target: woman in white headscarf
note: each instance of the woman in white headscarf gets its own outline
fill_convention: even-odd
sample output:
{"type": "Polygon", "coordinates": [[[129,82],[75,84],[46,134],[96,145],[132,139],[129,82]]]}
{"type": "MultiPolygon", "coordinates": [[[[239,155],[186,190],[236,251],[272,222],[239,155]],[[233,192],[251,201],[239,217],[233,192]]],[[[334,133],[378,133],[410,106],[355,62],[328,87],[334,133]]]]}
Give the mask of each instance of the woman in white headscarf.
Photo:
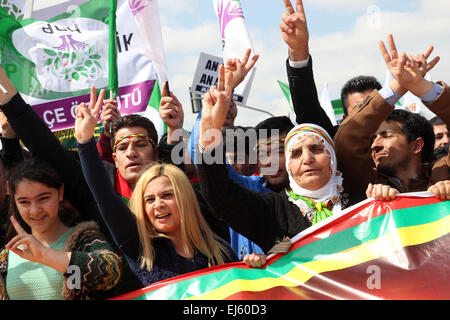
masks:
{"type": "Polygon", "coordinates": [[[220,152],[222,135],[220,134],[228,109],[231,93],[227,84],[228,78],[224,80],[224,71],[222,65],[219,69],[218,87],[212,87],[203,100],[202,117],[200,123],[200,138],[198,144],[200,162],[197,167],[201,191],[216,217],[228,224],[233,229],[258,245],[267,253],[288,251],[290,244],[290,239],[319,220],[322,220],[341,209],[342,175],[336,170],[337,165],[331,138],[322,127],[309,124],[304,124],[294,127],[287,136],[285,142],[286,162],[290,178],[290,191],[262,193],[246,189],[231,180],[223,158],[216,162],[215,151],[220,152]]]}
{"type": "Polygon", "coordinates": [[[333,141],[327,132],[319,126],[312,124],[301,124],[293,128],[288,134],[285,141],[285,149],[286,167],[288,170],[291,190],[286,191],[290,200],[299,207],[303,215],[307,217],[312,224],[319,222],[337,212],[341,211],[343,203],[342,198],[343,191],[342,184],[343,180],[342,175],[337,169],[337,161],[333,141]]]}

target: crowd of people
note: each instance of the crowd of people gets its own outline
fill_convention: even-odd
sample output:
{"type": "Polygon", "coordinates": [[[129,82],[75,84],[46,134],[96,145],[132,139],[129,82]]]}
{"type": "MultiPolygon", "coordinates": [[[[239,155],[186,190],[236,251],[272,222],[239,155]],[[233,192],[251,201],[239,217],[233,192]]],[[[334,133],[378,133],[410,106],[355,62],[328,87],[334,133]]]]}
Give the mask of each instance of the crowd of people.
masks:
{"type": "Polygon", "coordinates": [[[36,112],[23,99],[0,67],[0,83],[7,90],[0,92],[0,123],[2,128],[0,160],[0,299],[36,300],[45,299],[104,299],[142,288],[162,280],[216,265],[241,261],[252,267],[264,266],[268,254],[288,251],[291,237],[367,198],[385,201],[394,199],[399,192],[431,191],[438,199],[450,199],[450,157],[448,153],[450,118],[450,90],[446,83],[426,80],[425,75],[438,63],[439,58],[429,60],[433,47],[422,54],[398,53],[392,34],[388,36],[388,49],[381,40],[378,48],[394,80],[384,88],[373,76],[356,76],[343,85],[341,97],[346,118],[335,127],[320,105],[314,80],[312,58],[308,48],[309,33],[302,1],[283,0],[287,11],[281,16],[280,31],[288,50],[286,67],[296,124],[286,116],[270,117],[254,127],[235,127],[234,122],[238,109],[232,98],[233,92],[257,62],[259,56],[248,50],[241,59],[231,59],[219,67],[218,81],[203,97],[203,107],[186,143],[176,132],[182,129],[184,118],[183,107],[175,95],[164,84],[160,106],[160,114],[168,133],[159,138],[153,122],[141,115],[121,115],[114,99],[104,100],[105,91],[91,88],[89,104],[81,103],[76,109],[75,135],[79,152],[66,150],[36,112]],[[417,96],[438,117],[429,121],[418,113],[394,108],[395,104],[408,91],[417,96]],[[104,129],[97,140],[93,133],[100,117],[104,129]],[[181,150],[183,162],[174,161],[175,150],[181,150]]]}

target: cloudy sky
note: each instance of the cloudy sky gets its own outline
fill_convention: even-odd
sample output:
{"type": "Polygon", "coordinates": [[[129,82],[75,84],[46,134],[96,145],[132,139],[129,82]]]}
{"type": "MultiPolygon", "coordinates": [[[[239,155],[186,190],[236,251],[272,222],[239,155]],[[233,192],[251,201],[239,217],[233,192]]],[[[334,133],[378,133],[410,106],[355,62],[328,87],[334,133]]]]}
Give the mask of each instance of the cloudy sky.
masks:
{"type": "MultiPolygon", "coordinates": [[[[304,0],[310,35],[310,51],[314,60],[314,72],[319,94],[327,81],[331,99],[338,98],[341,86],[350,78],[362,74],[376,76],[383,85],[386,73],[386,69],[377,44],[380,39],[386,41],[388,32],[393,34],[399,50],[411,53],[421,53],[430,45],[436,46],[432,56],[440,55],[441,60],[431,73],[433,80],[450,81],[450,20],[447,15],[450,10],[450,0],[304,0]]],[[[192,111],[188,88],[192,83],[200,52],[221,56],[221,47],[218,23],[212,0],[158,0],[171,89],[184,105],[185,115],[185,128],[190,130],[196,116],[192,111]]],[[[255,51],[261,55],[256,67],[256,73],[247,102],[248,106],[265,110],[275,115],[287,115],[291,110],[276,80],[287,82],[285,63],[287,56],[287,48],[281,37],[279,26],[284,8],[283,0],[241,0],[246,22],[255,51]]],[[[268,117],[266,113],[239,107],[239,112],[235,125],[252,126],[268,117]]],[[[63,0],[35,0],[35,9],[44,8],[57,2],[68,2],[63,0]]]]}
{"type": "MultiPolygon", "coordinates": [[[[432,56],[439,55],[442,59],[431,73],[433,80],[447,80],[450,75],[450,20],[447,15],[450,10],[450,1],[443,0],[304,0],[310,35],[310,51],[313,57],[315,78],[320,93],[326,81],[332,99],[338,98],[341,86],[350,78],[362,74],[374,75],[383,84],[385,79],[386,69],[377,44],[379,40],[387,40],[387,33],[392,33],[400,51],[415,53],[423,52],[430,45],[436,46],[432,56]]],[[[182,101],[185,111],[185,128],[189,130],[195,117],[192,112],[188,89],[192,82],[200,52],[221,56],[221,52],[217,18],[214,11],[212,0],[159,0],[160,14],[171,89],[182,101]]],[[[255,51],[260,54],[256,72],[247,103],[248,106],[263,109],[275,115],[288,115],[289,106],[279,87],[277,80],[287,81],[285,66],[287,55],[287,48],[281,37],[279,26],[281,15],[285,8],[282,0],[241,0],[246,22],[255,51]]],[[[236,125],[253,126],[266,118],[267,114],[240,107],[236,125]]]]}

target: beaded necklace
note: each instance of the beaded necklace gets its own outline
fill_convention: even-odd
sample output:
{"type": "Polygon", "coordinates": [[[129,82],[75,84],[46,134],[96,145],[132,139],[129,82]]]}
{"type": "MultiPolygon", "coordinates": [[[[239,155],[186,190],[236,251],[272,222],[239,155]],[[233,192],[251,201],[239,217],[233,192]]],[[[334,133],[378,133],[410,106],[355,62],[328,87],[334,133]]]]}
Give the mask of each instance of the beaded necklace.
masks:
{"type": "Polygon", "coordinates": [[[291,198],[295,200],[301,200],[310,208],[314,210],[314,217],[311,223],[314,224],[321,221],[326,218],[330,217],[333,214],[332,211],[334,204],[338,202],[339,200],[336,196],[326,202],[316,202],[312,199],[304,196],[298,195],[291,190],[287,192],[291,198]]]}

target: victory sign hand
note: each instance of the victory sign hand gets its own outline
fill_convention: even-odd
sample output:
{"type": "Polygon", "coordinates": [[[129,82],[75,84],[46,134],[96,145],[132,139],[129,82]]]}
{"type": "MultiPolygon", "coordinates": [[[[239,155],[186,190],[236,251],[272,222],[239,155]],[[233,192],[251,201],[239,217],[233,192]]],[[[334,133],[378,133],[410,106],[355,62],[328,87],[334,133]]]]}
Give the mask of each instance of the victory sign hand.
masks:
{"type": "Polygon", "coordinates": [[[225,73],[224,66],[220,65],[219,70],[217,87],[213,85],[205,95],[203,101],[202,117],[200,123],[200,142],[201,146],[206,147],[214,142],[214,148],[220,144],[221,132],[230,104],[232,91],[231,83],[233,74],[229,73],[225,79],[225,73]]]}
{"type": "Polygon", "coordinates": [[[98,122],[100,111],[103,105],[103,101],[105,93],[104,89],[101,90],[98,99],[97,98],[95,88],[93,85],[91,88],[89,107],[84,103],[82,103],[76,107],[75,112],[76,116],[75,127],[75,135],[77,140],[79,144],[87,143],[94,135],[95,128],[98,122]]]}
{"type": "Polygon", "coordinates": [[[228,60],[225,66],[225,77],[227,78],[231,72],[232,74],[232,81],[229,85],[234,89],[242,82],[250,71],[254,66],[259,58],[258,54],[253,55],[252,59],[249,61],[252,49],[248,48],[245,53],[241,61],[239,58],[228,59],[228,60]]]}
{"type": "Polygon", "coordinates": [[[307,59],[309,55],[309,50],[308,46],[309,36],[308,28],[302,0],[296,0],[296,12],[294,9],[290,0],[283,0],[286,8],[287,12],[282,14],[282,22],[280,23],[280,27],[283,39],[288,46],[290,59],[293,61],[299,61],[307,59]]]}
{"type": "Polygon", "coordinates": [[[18,255],[23,258],[34,262],[41,263],[44,257],[46,248],[42,243],[37,240],[33,235],[26,232],[20,225],[14,216],[11,216],[11,222],[17,233],[18,233],[5,247],[18,255]],[[22,250],[18,247],[22,245],[22,250]]]}

